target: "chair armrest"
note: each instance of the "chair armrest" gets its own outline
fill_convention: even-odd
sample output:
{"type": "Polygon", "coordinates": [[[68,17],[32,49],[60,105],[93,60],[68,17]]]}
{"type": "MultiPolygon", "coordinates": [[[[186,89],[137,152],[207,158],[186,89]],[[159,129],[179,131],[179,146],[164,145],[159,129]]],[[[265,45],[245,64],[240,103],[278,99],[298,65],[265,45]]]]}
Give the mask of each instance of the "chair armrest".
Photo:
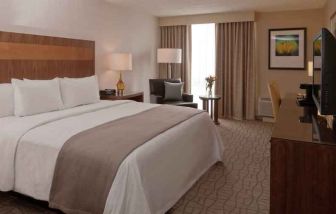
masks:
{"type": "Polygon", "coordinates": [[[182,97],[184,102],[193,102],[193,95],[189,94],[183,94],[182,97]]]}
{"type": "Polygon", "coordinates": [[[163,104],[163,97],[158,95],[152,95],[151,93],[150,98],[150,103],[157,104],[163,104]]]}

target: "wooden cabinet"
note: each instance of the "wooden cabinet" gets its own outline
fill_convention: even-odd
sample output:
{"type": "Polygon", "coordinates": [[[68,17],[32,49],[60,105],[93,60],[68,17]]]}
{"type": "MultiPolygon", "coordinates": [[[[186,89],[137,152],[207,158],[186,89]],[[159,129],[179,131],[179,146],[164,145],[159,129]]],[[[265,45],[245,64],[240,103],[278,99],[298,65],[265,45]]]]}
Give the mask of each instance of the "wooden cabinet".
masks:
{"type": "Polygon", "coordinates": [[[275,124],[271,140],[271,182],[270,213],[273,214],[336,214],[336,146],[335,142],[317,142],[312,139],[313,131],[312,124],[308,123],[301,123],[299,119],[305,113],[304,109],[296,105],[295,96],[291,95],[285,98],[282,103],[280,109],[277,122],[275,124]]]}

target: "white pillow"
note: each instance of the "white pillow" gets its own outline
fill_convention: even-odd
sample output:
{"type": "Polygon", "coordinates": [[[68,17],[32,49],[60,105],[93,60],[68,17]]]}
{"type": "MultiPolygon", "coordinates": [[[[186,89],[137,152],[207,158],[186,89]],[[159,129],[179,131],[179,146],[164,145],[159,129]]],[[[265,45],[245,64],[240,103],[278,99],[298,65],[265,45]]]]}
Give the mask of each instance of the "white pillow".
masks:
{"type": "Polygon", "coordinates": [[[13,116],[14,114],[14,93],[12,84],[0,84],[0,118],[2,117],[13,116]]]}
{"type": "Polygon", "coordinates": [[[51,85],[56,88],[57,86],[60,94],[61,99],[58,99],[59,110],[60,109],[64,109],[64,106],[61,95],[60,82],[60,78],[57,77],[51,80],[35,80],[25,79],[24,77],[24,82],[28,83],[37,84],[46,84],[51,85]]]}
{"type": "Polygon", "coordinates": [[[42,113],[58,110],[61,110],[63,107],[63,103],[61,97],[60,89],[59,85],[59,81],[57,78],[52,80],[40,80],[34,81],[30,80],[26,81],[12,79],[12,83],[14,88],[14,110],[15,116],[27,116],[42,113]]]}
{"type": "Polygon", "coordinates": [[[98,81],[96,76],[90,76],[92,77],[78,78],[68,78],[60,79],[61,92],[63,101],[65,108],[71,108],[77,106],[94,103],[96,103],[100,101],[98,81]]]}

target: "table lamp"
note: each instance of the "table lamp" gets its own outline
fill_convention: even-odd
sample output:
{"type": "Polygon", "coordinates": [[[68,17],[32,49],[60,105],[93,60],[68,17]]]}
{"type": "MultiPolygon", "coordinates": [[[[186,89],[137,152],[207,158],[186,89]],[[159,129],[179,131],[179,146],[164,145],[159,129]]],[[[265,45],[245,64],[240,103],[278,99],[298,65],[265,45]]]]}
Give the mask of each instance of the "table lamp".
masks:
{"type": "Polygon", "coordinates": [[[160,63],[168,63],[168,65],[167,78],[171,79],[172,77],[172,69],[171,64],[174,63],[182,63],[182,49],[172,48],[159,48],[157,51],[157,62],[160,63]]]}
{"type": "Polygon", "coordinates": [[[132,55],[129,53],[113,53],[115,54],[111,54],[109,58],[110,65],[110,69],[115,71],[119,71],[120,72],[120,76],[116,86],[117,86],[117,93],[122,95],[125,88],[125,85],[122,79],[122,72],[125,71],[131,71],[132,69],[132,55]]]}

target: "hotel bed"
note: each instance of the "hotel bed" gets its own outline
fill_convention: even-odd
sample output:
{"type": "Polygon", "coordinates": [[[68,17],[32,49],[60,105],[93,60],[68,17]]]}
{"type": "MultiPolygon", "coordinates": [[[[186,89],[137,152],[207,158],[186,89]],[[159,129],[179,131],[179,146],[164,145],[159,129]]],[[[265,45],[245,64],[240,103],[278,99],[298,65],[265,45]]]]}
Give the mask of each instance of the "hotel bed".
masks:
{"type": "MultiPolygon", "coordinates": [[[[104,213],[163,213],[173,206],[182,195],[191,187],[210,166],[221,160],[222,150],[220,138],[212,122],[206,113],[201,113],[157,136],[135,150],[123,161],[119,168],[106,202],[104,213]]],[[[13,190],[40,200],[49,201],[49,195],[57,157],[62,146],[69,138],[83,131],[113,120],[147,110],[156,106],[151,104],[139,103],[131,101],[102,101],[98,103],[65,110],[47,113],[26,117],[10,117],[0,118],[0,158],[0,190],[5,191],[13,190]]]]}
{"type": "MultiPolygon", "coordinates": [[[[208,113],[181,107],[168,107],[131,101],[99,101],[99,94],[95,102],[74,107],[72,99],[63,96],[64,83],[75,81],[68,78],[88,77],[95,74],[95,43],[90,41],[4,32],[0,32],[0,83],[12,82],[15,89],[15,116],[2,116],[0,110],[0,191],[14,191],[39,200],[48,201],[51,207],[60,209],[68,213],[104,213],[108,214],[131,213],[163,213],[173,206],[184,193],[215,163],[222,160],[222,145],[220,137],[208,113]],[[82,136],[83,141],[94,136],[99,139],[101,131],[107,123],[110,127],[104,140],[113,142],[113,146],[104,146],[112,153],[119,155],[119,149],[114,149],[116,144],[121,146],[130,144],[130,139],[137,140],[139,135],[142,140],[129,149],[114,168],[115,174],[108,177],[97,171],[86,176],[70,169],[76,168],[77,157],[82,158],[80,162],[89,165],[100,161],[100,156],[104,151],[96,155],[89,153],[98,148],[95,144],[103,145],[100,140],[86,142],[87,149],[81,153],[75,148],[76,155],[67,155],[69,163],[59,164],[68,145],[74,145],[77,136],[82,136]],[[36,102],[31,102],[39,96],[25,99],[32,108],[25,109],[24,105],[16,105],[16,93],[23,97],[29,95],[30,85],[20,86],[20,81],[12,81],[13,78],[20,79],[32,79],[23,81],[27,84],[34,79],[41,90],[34,89],[37,94],[44,91],[44,96],[56,98],[42,89],[46,87],[40,80],[49,80],[47,89],[55,88],[57,83],[62,91],[63,107],[39,113],[33,111],[54,106],[39,98],[36,102]],[[87,200],[95,206],[95,201],[92,197],[100,194],[97,190],[102,178],[112,183],[106,185],[103,199],[98,200],[101,204],[100,209],[85,208],[88,212],[73,212],[57,204],[58,189],[67,183],[66,190],[78,185],[89,192],[79,195],[61,194],[61,200],[70,195],[75,202],[80,204],[87,200]],[[154,119],[170,112],[171,116],[157,122],[157,127],[154,119]],[[151,117],[151,112],[156,113],[155,117],[151,117]],[[89,178],[90,183],[82,182],[89,178]],[[157,131],[147,132],[152,129],[157,131]]],[[[91,96],[92,90],[84,92],[80,91],[71,95],[80,102],[91,96]]],[[[105,161],[111,158],[105,153],[105,161]]],[[[52,93],[60,93],[58,89],[52,93]]],[[[4,103],[0,98],[0,106],[4,103]]],[[[7,89],[12,90],[7,83],[7,89]]],[[[12,106],[8,105],[10,112],[12,106]]],[[[58,105],[57,99],[54,104],[58,105]]],[[[73,93],[72,89],[67,91],[73,93]]]]}

